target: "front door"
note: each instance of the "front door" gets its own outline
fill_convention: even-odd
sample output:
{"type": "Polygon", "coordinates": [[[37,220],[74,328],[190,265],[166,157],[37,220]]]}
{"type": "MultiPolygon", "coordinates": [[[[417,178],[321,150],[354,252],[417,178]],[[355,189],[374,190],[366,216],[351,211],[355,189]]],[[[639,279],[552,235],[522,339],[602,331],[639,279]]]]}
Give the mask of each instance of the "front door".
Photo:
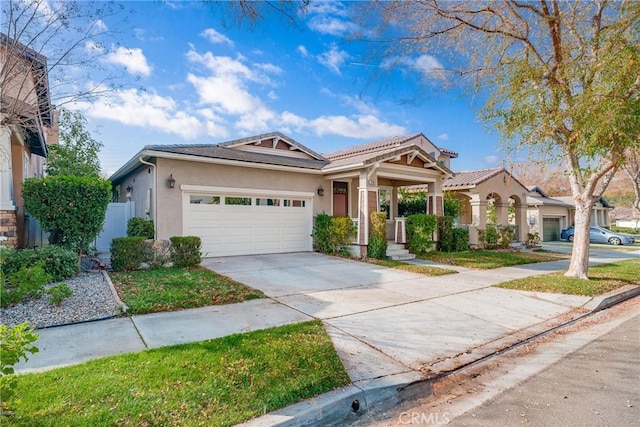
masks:
{"type": "Polygon", "coordinates": [[[333,216],[348,216],[348,184],[345,182],[341,182],[333,181],[333,216]]]}

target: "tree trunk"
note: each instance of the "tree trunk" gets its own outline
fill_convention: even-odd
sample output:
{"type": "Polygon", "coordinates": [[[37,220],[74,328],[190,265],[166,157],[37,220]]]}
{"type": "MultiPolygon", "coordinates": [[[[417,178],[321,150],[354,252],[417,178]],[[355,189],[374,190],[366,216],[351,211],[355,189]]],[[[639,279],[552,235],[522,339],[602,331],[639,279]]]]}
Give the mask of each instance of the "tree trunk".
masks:
{"type": "Polygon", "coordinates": [[[592,208],[593,203],[587,203],[576,200],[575,225],[574,234],[573,251],[569,268],[565,275],[567,277],[579,278],[588,280],[589,250],[589,233],[592,208]]]}

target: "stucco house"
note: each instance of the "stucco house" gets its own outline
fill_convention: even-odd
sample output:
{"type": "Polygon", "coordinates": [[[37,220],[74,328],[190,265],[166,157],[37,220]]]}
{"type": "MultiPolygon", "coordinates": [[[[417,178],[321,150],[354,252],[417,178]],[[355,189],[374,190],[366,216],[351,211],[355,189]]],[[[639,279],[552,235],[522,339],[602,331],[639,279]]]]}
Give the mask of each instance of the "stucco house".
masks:
{"type": "Polygon", "coordinates": [[[368,242],[370,212],[388,208],[387,237],[401,243],[405,243],[404,218],[396,218],[399,187],[428,184],[429,212],[441,215],[443,211],[442,181],[452,176],[449,161],[458,154],[436,146],[421,133],[405,136],[388,138],[327,154],[320,154],[278,131],[217,144],[177,145],[147,145],[110,177],[116,202],[135,201],[136,216],[152,219],[156,227],[156,238],[163,239],[178,235],[195,235],[201,237],[204,256],[215,256],[306,251],[312,250],[313,216],[323,212],[337,216],[346,214],[356,223],[358,232],[356,242],[359,252],[365,255],[368,242]]]}
{"type": "MultiPolygon", "coordinates": [[[[530,186],[527,201],[529,206],[527,214],[531,232],[537,232],[542,241],[552,241],[560,239],[561,230],[566,228],[574,224],[575,208],[575,203],[572,196],[561,196],[549,197],[539,186],[530,186]]],[[[595,204],[592,211],[591,221],[591,225],[598,226],[605,228],[610,228],[609,212],[613,209],[604,198],[600,198],[595,204]]]]}
{"type": "Polygon", "coordinates": [[[47,73],[47,61],[45,57],[16,41],[0,33],[0,90],[0,245],[19,248],[43,244],[41,231],[36,221],[24,213],[21,187],[25,178],[43,175],[49,144],[56,144],[58,139],[56,117],[51,106],[47,73]]]}

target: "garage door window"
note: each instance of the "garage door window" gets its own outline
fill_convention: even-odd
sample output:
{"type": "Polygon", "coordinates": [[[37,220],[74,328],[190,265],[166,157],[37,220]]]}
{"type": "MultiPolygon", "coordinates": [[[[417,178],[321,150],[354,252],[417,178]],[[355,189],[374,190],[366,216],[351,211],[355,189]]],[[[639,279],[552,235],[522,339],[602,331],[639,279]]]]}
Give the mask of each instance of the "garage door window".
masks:
{"type": "Polygon", "coordinates": [[[225,205],[239,205],[250,206],[252,203],[252,198],[248,197],[225,197],[225,205]]]}
{"type": "Polygon", "coordinates": [[[219,205],[220,203],[220,197],[218,196],[213,196],[195,195],[191,195],[190,198],[190,204],[210,204],[219,205]]]}
{"type": "Polygon", "coordinates": [[[256,205],[259,206],[280,206],[280,199],[266,198],[256,198],[256,205]]]}
{"type": "Polygon", "coordinates": [[[306,207],[306,201],[304,200],[284,200],[284,206],[287,207],[306,207]]]}

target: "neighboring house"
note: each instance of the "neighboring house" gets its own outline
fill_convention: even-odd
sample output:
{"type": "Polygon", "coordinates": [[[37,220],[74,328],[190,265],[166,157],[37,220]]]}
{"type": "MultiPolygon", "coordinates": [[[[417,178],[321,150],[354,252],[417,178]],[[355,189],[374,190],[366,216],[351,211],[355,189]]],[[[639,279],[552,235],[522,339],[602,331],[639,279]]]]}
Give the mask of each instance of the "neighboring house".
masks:
{"type": "Polygon", "coordinates": [[[527,219],[527,200],[528,189],[503,168],[497,168],[458,172],[454,176],[443,183],[443,190],[449,192],[460,201],[461,215],[457,224],[469,228],[469,242],[471,246],[478,246],[478,229],[485,229],[488,221],[488,208],[491,204],[495,209],[495,225],[514,225],[516,229],[516,241],[526,241],[528,232],[527,219]]]}
{"type": "Polygon", "coordinates": [[[634,213],[632,208],[616,207],[609,212],[609,217],[610,221],[614,222],[617,227],[640,228],[640,217],[634,217],[634,213]]]}
{"type": "Polygon", "coordinates": [[[457,153],[437,147],[421,133],[400,137],[389,138],[323,155],[317,153],[283,134],[275,132],[217,144],[181,145],[148,145],[111,176],[115,202],[135,201],[137,217],[146,217],[154,221],[158,240],[180,235],[201,236],[204,256],[217,256],[306,251],[312,250],[313,215],[324,212],[335,216],[348,215],[356,223],[358,231],[356,241],[360,254],[366,254],[369,229],[369,214],[373,211],[388,210],[388,237],[404,244],[404,218],[396,218],[399,187],[427,184],[430,211],[441,216],[443,212],[442,181],[451,176],[450,159],[457,157],[457,153]]]}
{"type": "Polygon", "coordinates": [[[46,58],[34,51],[0,33],[0,85],[1,89],[0,100],[0,245],[15,247],[38,246],[42,244],[42,234],[36,221],[26,215],[23,208],[22,185],[25,178],[43,175],[49,144],[57,144],[57,127],[50,102],[46,58]]]}
{"type": "MultiPolygon", "coordinates": [[[[537,232],[542,241],[551,241],[560,240],[560,231],[574,224],[575,208],[574,198],[571,196],[561,196],[549,197],[539,186],[531,186],[529,195],[527,199],[529,206],[528,215],[531,232],[537,232]]],[[[600,198],[600,200],[594,205],[591,220],[591,225],[610,228],[609,212],[613,209],[604,198],[600,198]]]]}
{"type": "Polygon", "coordinates": [[[560,236],[561,230],[566,228],[573,223],[574,205],[556,198],[549,197],[539,186],[531,186],[527,200],[529,206],[528,213],[528,219],[531,233],[537,233],[542,241],[555,241],[560,240],[560,236]]]}

